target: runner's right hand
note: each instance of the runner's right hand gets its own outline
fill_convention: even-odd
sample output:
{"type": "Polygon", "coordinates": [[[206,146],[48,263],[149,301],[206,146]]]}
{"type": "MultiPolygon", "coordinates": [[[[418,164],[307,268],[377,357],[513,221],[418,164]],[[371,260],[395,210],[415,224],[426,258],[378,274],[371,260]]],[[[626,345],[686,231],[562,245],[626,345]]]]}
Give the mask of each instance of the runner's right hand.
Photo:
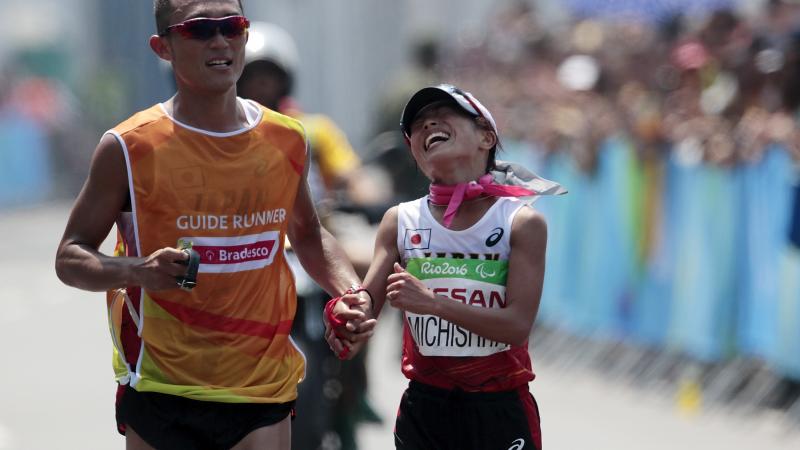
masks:
{"type": "Polygon", "coordinates": [[[162,291],[179,288],[176,277],[181,277],[185,275],[187,270],[186,264],[181,264],[188,259],[188,255],[181,250],[174,248],[168,247],[157,250],[139,262],[135,263],[132,268],[134,284],[140,286],[149,291],[162,291]]]}

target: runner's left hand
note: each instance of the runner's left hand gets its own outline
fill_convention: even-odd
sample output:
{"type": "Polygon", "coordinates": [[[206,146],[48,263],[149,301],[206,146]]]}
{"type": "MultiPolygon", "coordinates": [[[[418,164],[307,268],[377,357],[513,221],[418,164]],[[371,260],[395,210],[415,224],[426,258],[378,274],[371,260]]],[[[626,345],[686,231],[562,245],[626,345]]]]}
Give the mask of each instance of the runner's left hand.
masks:
{"type": "Polygon", "coordinates": [[[418,314],[432,314],[432,307],[436,299],[432,291],[425,286],[420,280],[405,270],[399,263],[394,262],[394,273],[390,274],[387,279],[387,291],[386,298],[392,306],[398,309],[418,314]]]}

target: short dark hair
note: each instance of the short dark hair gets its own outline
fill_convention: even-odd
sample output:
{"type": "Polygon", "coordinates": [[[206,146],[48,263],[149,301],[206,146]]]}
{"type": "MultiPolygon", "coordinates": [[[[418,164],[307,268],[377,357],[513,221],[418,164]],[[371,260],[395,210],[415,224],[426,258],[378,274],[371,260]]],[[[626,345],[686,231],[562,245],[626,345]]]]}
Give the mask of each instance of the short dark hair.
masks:
{"type": "MultiPolygon", "coordinates": [[[[163,33],[170,24],[170,18],[174,11],[172,0],[154,0],[153,4],[154,6],[154,13],[156,24],[156,29],[158,34],[163,33]]],[[[238,0],[239,7],[243,12],[242,0],[238,0]]]]}

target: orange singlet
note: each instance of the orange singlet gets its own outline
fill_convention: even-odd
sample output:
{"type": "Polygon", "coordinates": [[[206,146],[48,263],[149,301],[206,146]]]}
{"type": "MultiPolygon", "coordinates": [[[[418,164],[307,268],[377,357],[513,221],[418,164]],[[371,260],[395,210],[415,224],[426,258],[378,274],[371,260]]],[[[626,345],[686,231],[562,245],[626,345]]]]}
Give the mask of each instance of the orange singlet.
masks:
{"type": "Polygon", "coordinates": [[[114,368],[118,381],[141,391],[153,391],[209,401],[283,403],[297,398],[297,384],[304,375],[305,361],[289,335],[296,309],[294,278],[284,258],[283,244],[306,159],[306,142],[300,122],[239,98],[239,104],[248,112],[249,126],[231,133],[214,133],[190,127],[171,118],[160,104],[138,113],[109,132],[121,143],[126,157],[132,212],[122,214],[117,222],[119,233],[115,255],[146,256],[163,247],[176,247],[188,241],[201,256],[197,287],[189,293],[181,290],[149,292],[134,286],[127,289],[127,297],[119,291],[108,292],[109,319],[114,343],[114,368]]]}

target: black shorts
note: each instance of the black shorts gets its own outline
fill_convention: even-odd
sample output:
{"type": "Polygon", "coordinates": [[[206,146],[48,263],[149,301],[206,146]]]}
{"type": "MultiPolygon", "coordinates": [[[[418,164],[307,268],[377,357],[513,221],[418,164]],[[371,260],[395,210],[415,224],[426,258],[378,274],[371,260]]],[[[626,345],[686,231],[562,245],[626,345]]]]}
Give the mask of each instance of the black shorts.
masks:
{"type": "Polygon", "coordinates": [[[411,381],[402,398],[397,417],[394,436],[396,449],[413,450],[470,450],[541,450],[541,435],[538,408],[526,385],[511,391],[484,393],[474,393],[457,390],[450,391],[411,381]]]}
{"type": "Polygon", "coordinates": [[[284,403],[226,403],[195,400],[173,395],[149,392],[139,392],[132,388],[122,385],[117,402],[116,415],[118,430],[123,436],[127,426],[131,428],[148,444],[158,449],[229,449],[254,430],[277,423],[293,413],[294,402],[284,403]]]}

